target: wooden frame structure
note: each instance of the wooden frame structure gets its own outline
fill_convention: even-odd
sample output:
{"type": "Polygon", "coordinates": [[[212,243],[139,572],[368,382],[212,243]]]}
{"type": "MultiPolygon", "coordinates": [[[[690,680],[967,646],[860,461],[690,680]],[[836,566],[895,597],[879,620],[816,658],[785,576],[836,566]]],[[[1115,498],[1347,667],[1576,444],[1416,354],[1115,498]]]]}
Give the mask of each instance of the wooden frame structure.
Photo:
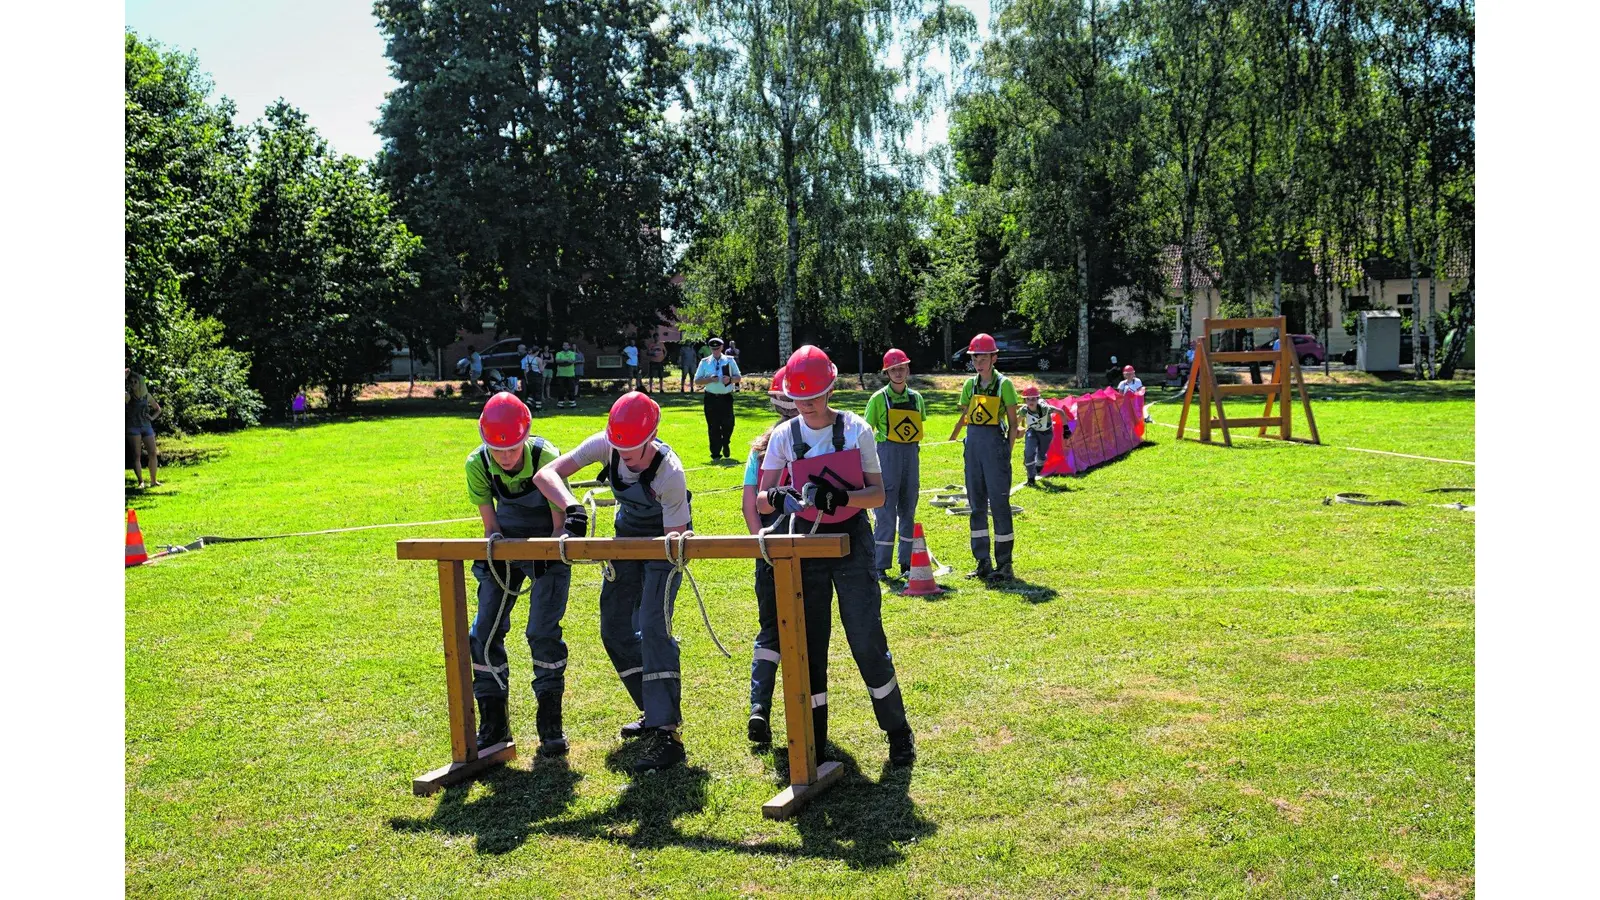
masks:
{"type": "Polygon", "coordinates": [[[1194,340],[1194,357],[1185,391],[1177,438],[1183,439],[1191,404],[1198,392],[1198,426],[1200,443],[1212,443],[1212,426],[1220,426],[1224,446],[1232,447],[1230,428],[1258,426],[1258,437],[1267,437],[1268,427],[1278,427],[1277,439],[1292,440],[1291,387],[1297,387],[1311,435],[1310,443],[1321,443],[1297,356],[1283,316],[1254,318],[1204,319],[1205,338],[1194,340]],[[1211,338],[1214,332],[1257,328],[1275,328],[1279,336],[1279,350],[1210,351],[1211,338]],[[1251,363],[1273,363],[1273,372],[1269,383],[1218,385],[1212,367],[1213,363],[1251,363]],[[1266,403],[1261,416],[1229,419],[1222,407],[1223,396],[1266,395],[1266,403]],[[1274,415],[1275,401],[1280,411],[1274,415]]]}
{"type": "MultiPolygon", "coordinates": [[[[818,763],[810,704],[811,698],[800,565],[802,559],[841,558],[849,554],[849,537],[843,534],[771,535],[765,539],[766,554],[774,563],[783,693],[791,784],[762,807],[768,818],[785,819],[844,774],[840,762],[818,763]]],[[[452,762],[413,780],[413,793],[426,797],[449,785],[476,778],[485,771],[516,757],[515,744],[510,741],[477,750],[464,563],[486,559],[486,542],[481,539],[409,539],[396,542],[399,560],[437,560],[444,648],[452,762]]],[[[667,560],[667,538],[570,538],[564,542],[567,560],[667,560]]],[[[762,549],[756,536],[693,535],[682,542],[686,559],[762,557],[762,549]]],[[[560,560],[561,542],[554,538],[497,540],[494,551],[496,561],[560,560]]]]}

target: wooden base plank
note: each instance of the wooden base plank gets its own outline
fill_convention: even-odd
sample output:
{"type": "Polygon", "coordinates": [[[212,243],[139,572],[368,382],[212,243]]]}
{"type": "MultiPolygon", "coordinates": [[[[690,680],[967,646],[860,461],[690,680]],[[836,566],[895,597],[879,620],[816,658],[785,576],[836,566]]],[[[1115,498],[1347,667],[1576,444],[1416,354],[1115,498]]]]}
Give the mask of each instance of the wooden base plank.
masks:
{"type": "Polygon", "coordinates": [[[763,813],[768,819],[783,820],[795,814],[809,801],[842,777],[844,772],[842,764],[837,761],[825,761],[818,766],[816,781],[807,785],[790,785],[763,806],[763,813]]]}
{"type": "Polygon", "coordinates": [[[413,780],[413,793],[417,796],[428,796],[451,785],[474,779],[487,770],[515,759],[516,753],[514,741],[508,741],[482,749],[477,759],[467,762],[454,762],[419,776],[413,780]]]}

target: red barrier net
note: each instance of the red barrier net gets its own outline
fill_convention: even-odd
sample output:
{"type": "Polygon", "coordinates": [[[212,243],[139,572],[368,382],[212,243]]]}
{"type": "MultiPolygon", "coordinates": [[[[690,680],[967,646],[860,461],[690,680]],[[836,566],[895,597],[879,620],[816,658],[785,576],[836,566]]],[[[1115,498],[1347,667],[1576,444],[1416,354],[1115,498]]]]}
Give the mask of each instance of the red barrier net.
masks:
{"type": "Polygon", "coordinates": [[[1065,413],[1065,434],[1061,416],[1055,419],[1052,439],[1041,474],[1046,475],[1075,474],[1122,455],[1138,446],[1144,435],[1144,390],[1123,394],[1110,386],[1082,396],[1040,400],[1065,413]]]}

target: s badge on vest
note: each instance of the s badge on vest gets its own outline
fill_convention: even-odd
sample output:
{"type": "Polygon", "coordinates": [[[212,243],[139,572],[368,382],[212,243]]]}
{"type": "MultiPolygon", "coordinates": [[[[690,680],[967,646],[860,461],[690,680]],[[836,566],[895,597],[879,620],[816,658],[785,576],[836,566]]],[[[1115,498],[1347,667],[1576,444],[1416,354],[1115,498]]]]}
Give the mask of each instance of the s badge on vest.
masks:
{"type": "Polygon", "coordinates": [[[999,419],[1000,397],[991,395],[974,394],[971,398],[968,415],[968,425],[993,425],[998,424],[999,419]]]}
{"type": "Polygon", "coordinates": [[[899,443],[917,443],[923,439],[923,427],[921,413],[915,409],[892,409],[888,409],[887,434],[889,441],[899,443]]]}

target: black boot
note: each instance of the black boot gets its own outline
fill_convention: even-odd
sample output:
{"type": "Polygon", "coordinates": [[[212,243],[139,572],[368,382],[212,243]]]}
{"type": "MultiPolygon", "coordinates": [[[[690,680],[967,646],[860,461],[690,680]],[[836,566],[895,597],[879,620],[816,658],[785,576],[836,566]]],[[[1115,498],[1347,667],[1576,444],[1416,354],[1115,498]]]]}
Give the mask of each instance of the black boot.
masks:
{"type": "Polygon", "coordinates": [[[562,694],[554,690],[536,694],[537,708],[536,721],[540,744],[537,752],[539,756],[550,757],[565,755],[568,751],[569,744],[562,726],[562,694]]]}
{"type": "Polygon", "coordinates": [[[646,748],[643,754],[632,766],[632,771],[637,775],[669,767],[684,762],[686,755],[682,740],[677,731],[656,728],[647,730],[646,748]]]}
{"type": "Polygon", "coordinates": [[[751,710],[747,728],[747,737],[751,743],[759,745],[766,745],[771,743],[771,733],[770,724],[767,719],[768,712],[759,706],[751,710]]]}
{"type": "Polygon", "coordinates": [[[477,697],[479,712],[479,727],[476,737],[478,750],[482,750],[490,746],[511,740],[507,711],[507,697],[477,697]]]}
{"type": "Polygon", "coordinates": [[[635,721],[622,726],[619,732],[619,736],[625,740],[638,738],[644,735],[646,731],[644,724],[645,716],[641,713],[640,717],[635,721]]]}
{"type": "Polygon", "coordinates": [[[994,573],[989,558],[978,559],[975,570],[964,576],[969,578],[988,579],[994,573]]]}
{"type": "Polygon", "coordinates": [[[899,766],[910,765],[916,758],[912,732],[908,725],[898,730],[886,734],[890,746],[889,753],[889,760],[892,765],[899,766]]]}

